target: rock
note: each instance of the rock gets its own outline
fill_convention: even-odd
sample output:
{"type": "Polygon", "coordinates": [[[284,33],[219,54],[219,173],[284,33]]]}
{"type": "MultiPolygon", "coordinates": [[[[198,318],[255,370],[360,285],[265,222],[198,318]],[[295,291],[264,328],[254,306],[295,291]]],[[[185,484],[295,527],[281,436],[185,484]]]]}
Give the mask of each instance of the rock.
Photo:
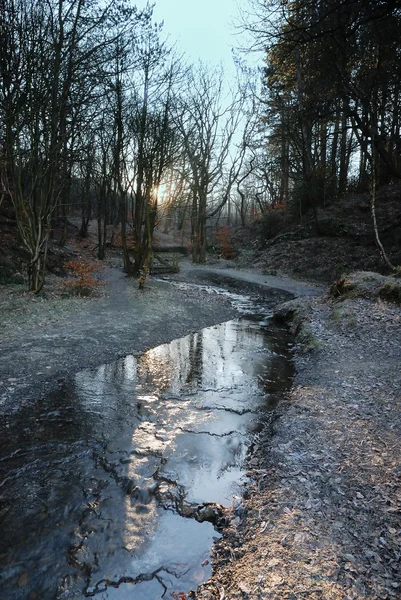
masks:
{"type": "Polygon", "coordinates": [[[135,489],[136,491],[136,484],[134,480],[130,478],[126,477],[124,477],[122,481],[122,486],[125,490],[128,495],[132,495],[134,491],[135,489]]]}
{"type": "Polygon", "coordinates": [[[252,589],[250,585],[247,583],[244,582],[240,583],[238,587],[239,587],[240,591],[244,593],[245,594],[249,595],[252,593],[252,589]]]}
{"type": "Polygon", "coordinates": [[[217,516],[215,507],[212,505],[208,505],[199,512],[199,519],[197,519],[201,522],[208,521],[213,522],[215,521],[217,516]]]}
{"type": "Polygon", "coordinates": [[[305,310],[305,304],[307,300],[301,298],[298,298],[285,302],[279,305],[276,309],[273,316],[276,321],[285,322],[292,321],[297,315],[302,314],[305,310]]]}

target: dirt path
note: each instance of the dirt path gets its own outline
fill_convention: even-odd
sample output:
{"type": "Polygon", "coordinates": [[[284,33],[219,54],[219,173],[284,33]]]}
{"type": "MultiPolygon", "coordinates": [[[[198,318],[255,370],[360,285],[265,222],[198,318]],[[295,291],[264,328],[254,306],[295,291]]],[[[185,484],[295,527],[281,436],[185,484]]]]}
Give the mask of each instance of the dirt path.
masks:
{"type": "MultiPolygon", "coordinates": [[[[247,285],[256,285],[266,289],[279,290],[287,293],[292,296],[298,297],[303,296],[312,296],[322,294],[325,290],[325,286],[314,283],[307,283],[285,276],[280,277],[268,275],[264,275],[258,272],[242,269],[201,265],[194,266],[190,261],[183,261],[181,265],[179,277],[187,281],[191,280],[200,281],[203,279],[210,282],[214,280],[220,283],[224,281],[230,283],[239,282],[242,288],[247,285]]],[[[230,261],[221,261],[226,263],[229,264],[230,261]]]]}

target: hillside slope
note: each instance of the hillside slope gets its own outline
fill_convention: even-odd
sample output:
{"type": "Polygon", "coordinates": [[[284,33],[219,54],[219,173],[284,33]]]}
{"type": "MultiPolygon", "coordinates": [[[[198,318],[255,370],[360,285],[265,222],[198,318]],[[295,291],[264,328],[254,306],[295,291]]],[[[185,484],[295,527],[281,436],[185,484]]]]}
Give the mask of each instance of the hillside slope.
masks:
{"type": "MultiPolygon", "coordinates": [[[[319,210],[318,216],[319,228],[318,233],[311,214],[307,214],[301,218],[290,220],[275,211],[267,215],[263,221],[239,230],[233,237],[233,244],[239,249],[240,255],[239,260],[244,266],[256,268],[267,274],[285,273],[300,278],[326,282],[332,282],[343,273],[358,270],[378,271],[384,273],[389,272],[380,256],[375,243],[369,199],[369,194],[358,194],[336,201],[319,210]]],[[[377,202],[377,218],[381,240],[388,255],[393,264],[401,265],[401,185],[395,184],[379,190],[377,202]]]]}

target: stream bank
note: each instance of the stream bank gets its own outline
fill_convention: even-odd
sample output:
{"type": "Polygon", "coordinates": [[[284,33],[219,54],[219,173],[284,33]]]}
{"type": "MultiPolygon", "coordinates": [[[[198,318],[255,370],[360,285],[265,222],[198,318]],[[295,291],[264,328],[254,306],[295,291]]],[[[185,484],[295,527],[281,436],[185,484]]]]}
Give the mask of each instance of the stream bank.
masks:
{"type": "Polygon", "coordinates": [[[225,297],[179,290],[164,281],[150,280],[145,289],[139,290],[136,281],[126,278],[120,266],[103,267],[100,276],[105,284],[100,297],[78,298],[64,295],[60,278],[50,277],[45,292],[39,297],[32,296],[21,286],[0,286],[0,351],[2,359],[0,363],[0,407],[3,412],[12,412],[38,398],[60,389],[66,380],[85,368],[90,368],[114,361],[129,354],[136,354],[196,331],[237,317],[239,313],[225,297]]]}
{"type": "Polygon", "coordinates": [[[131,355],[107,365],[81,371],[58,391],[5,418],[0,418],[0,469],[4,475],[0,487],[0,510],[2,534],[0,542],[1,588],[3,596],[14,600],[39,599],[77,600],[86,597],[122,600],[155,600],[187,594],[210,576],[210,549],[225,524],[225,508],[230,506],[234,495],[240,496],[245,480],[244,459],[255,430],[260,430],[269,418],[274,391],[289,388],[292,378],[291,339],[286,328],[272,323],[269,309],[264,314],[247,316],[217,325],[157,347],[136,358],[131,355]]]}
{"type": "Polygon", "coordinates": [[[200,600],[275,599],[344,600],[401,598],[400,548],[401,480],[400,440],[401,420],[401,307],[378,300],[352,299],[336,302],[323,297],[304,300],[279,311],[282,317],[287,315],[299,332],[295,355],[297,373],[293,387],[276,409],[271,430],[261,431],[247,472],[254,483],[248,488],[240,513],[233,510],[230,526],[215,547],[213,576],[200,590],[196,597],[200,600]]]}

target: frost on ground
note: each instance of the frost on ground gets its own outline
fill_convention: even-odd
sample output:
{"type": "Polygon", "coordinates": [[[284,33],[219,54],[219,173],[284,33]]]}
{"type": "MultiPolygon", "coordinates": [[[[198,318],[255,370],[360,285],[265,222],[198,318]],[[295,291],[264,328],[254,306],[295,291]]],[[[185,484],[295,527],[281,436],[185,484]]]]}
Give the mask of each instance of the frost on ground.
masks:
{"type": "Polygon", "coordinates": [[[102,279],[106,284],[96,296],[91,298],[66,297],[55,277],[46,288],[45,293],[37,297],[25,291],[24,286],[0,286],[0,351],[2,358],[0,365],[0,406],[3,410],[16,410],[21,404],[49,393],[82,369],[101,365],[132,353],[138,353],[201,329],[234,318],[238,314],[227,300],[218,295],[208,295],[206,301],[201,292],[195,296],[182,292],[163,282],[152,280],[143,290],[139,290],[137,282],[126,277],[120,268],[106,267],[102,270],[102,279]]]}
{"type": "Polygon", "coordinates": [[[273,416],[272,430],[260,434],[249,468],[254,482],[246,500],[231,512],[231,525],[215,547],[214,576],[198,593],[198,599],[296,599],[300,598],[334,600],[401,598],[401,463],[400,448],[401,426],[401,309],[395,305],[364,299],[350,299],[340,302],[320,298],[307,301],[303,314],[303,330],[308,332],[309,343],[304,342],[296,347],[297,376],[294,387],[273,416]]]}

